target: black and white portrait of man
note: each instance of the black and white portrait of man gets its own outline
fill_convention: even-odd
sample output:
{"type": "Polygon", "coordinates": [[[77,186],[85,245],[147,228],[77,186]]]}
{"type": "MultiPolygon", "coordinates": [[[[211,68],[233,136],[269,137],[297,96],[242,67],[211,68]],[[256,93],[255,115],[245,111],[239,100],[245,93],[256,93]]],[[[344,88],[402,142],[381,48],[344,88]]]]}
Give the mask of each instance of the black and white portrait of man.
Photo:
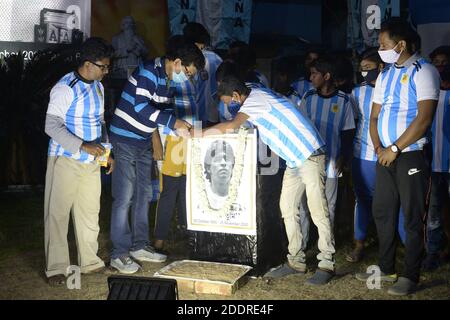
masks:
{"type": "Polygon", "coordinates": [[[235,158],[233,149],[229,143],[224,140],[217,140],[212,142],[206,152],[204,160],[204,172],[207,182],[206,187],[209,203],[212,208],[217,210],[222,208],[228,197],[231,178],[232,178],[232,174],[235,163],[235,158]]]}
{"type": "Polygon", "coordinates": [[[187,163],[187,221],[189,230],[230,233],[252,235],[256,234],[256,133],[248,134],[243,138],[238,134],[228,134],[202,138],[192,138],[188,140],[187,163]]]}

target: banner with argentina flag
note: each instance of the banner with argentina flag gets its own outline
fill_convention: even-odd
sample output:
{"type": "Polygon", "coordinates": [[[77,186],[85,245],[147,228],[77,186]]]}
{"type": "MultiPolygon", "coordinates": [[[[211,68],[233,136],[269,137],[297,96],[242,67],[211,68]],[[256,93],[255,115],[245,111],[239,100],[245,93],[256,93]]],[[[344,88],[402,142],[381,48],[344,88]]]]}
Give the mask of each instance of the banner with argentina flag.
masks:
{"type": "Polygon", "coordinates": [[[409,0],[409,10],[412,23],[417,26],[417,30],[422,39],[421,47],[423,56],[427,56],[437,47],[444,45],[450,45],[450,0],[429,0],[425,1],[421,0],[409,0]]]}
{"type": "Polygon", "coordinates": [[[172,35],[181,34],[184,27],[188,22],[197,22],[203,24],[211,35],[212,47],[220,49],[226,49],[232,41],[239,40],[249,43],[252,11],[252,0],[168,0],[170,30],[172,35]]]}

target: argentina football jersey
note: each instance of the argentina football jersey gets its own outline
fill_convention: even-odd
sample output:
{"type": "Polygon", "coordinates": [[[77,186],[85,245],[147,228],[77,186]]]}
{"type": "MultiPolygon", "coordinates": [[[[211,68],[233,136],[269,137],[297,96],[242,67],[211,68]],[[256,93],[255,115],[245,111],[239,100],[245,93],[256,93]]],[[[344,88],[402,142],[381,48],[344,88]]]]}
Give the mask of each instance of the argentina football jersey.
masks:
{"type": "MultiPolygon", "coordinates": [[[[417,117],[418,111],[418,101],[427,100],[437,100],[439,95],[439,90],[434,89],[439,87],[439,83],[435,83],[439,78],[436,69],[425,59],[416,54],[412,56],[402,65],[393,64],[383,70],[377,79],[373,102],[381,105],[381,109],[378,119],[378,131],[381,142],[385,148],[395,143],[417,117]]],[[[414,143],[405,148],[402,152],[421,150],[428,141],[427,137],[423,136],[414,143]]]]}
{"type": "Polygon", "coordinates": [[[357,121],[357,128],[354,140],[353,153],[354,157],[362,160],[375,161],[377,159],[372,140],[370,136],[370,117],[372,106],[372,100],[375,87],[367,83],[363,83],[354,89],[352,93],[355,101],[355,110],[357,121]]]}
{"type": "MultiPolygon", "coordinates": [[[[63,89],[67,96],[67,100],[71,100],[72,102],[68,109],[61,104],[49,104],[48,113],[63,119],[67,130],[77,137],[85,141],[95,141],[99,142],[102,133],[101,122],[102,116],[104,112],[104,89],[102,84],[98,81],[93,81],[89,82],[82,80],[80,76],[73,72],[63,77],[55,86],[52,92],[63,89]]],[[[48,151],[48,156],[62,156],[74,159],[84,163],[89,163],[94,161],[95,157],[83,151],[72,153],[64,149],[59,143],[52,139],[50,139],[48,151]]]]}
{"type": "Polygon", "coordinates": [[[441,90],[435,116],[432,127],[432,141],[433,151],[432,172],[450,172],[450,163],[449,165],[450,157],[450,90],[441,90]]]}
{"type": "Polygon", "coordinates": [[[350,99],[345,93],[338,91],[331,95],[326,97],[319,94],[315,88],[306,93],[301,102],[300,110],[310,118],[322,137],[324,138],[326,145],[327,165],[326,163],[327,178],[336,178],[338,177],[336,164],[341,151],[341,131],[350,130],[355,128],[354,115],[350,99]]]}
{"type": "Polygon", "coordinates": [[[289,99],[276,93],[269,89],[263,88],[252,89],[252,90],[239,111],[249,116],[248,121],[252,122],[258,129],[261,140],[270,147],[271,150],[284,160],[289,168],[295,168],[300,166],[317,150],[324,146],[324,142],[319,133],[314,127],[313,123],[298,110],[289,99]]]}

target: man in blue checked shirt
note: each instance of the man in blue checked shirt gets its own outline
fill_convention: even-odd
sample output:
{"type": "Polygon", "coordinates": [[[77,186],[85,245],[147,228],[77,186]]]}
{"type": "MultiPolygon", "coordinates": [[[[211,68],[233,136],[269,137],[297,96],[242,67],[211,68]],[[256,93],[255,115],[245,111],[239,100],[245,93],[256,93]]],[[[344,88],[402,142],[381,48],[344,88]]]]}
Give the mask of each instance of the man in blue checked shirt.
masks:
{"type": "MultiPolygon", "coordinates": [[[[389,65],[378,77],[376,82],[370,119],[370,133],[378,161],[376,169],[376,181],[373,202],[373,214],[379,240],[379,265],[381,272],[381,281],[397,282],[388,289],[388,293],[394,295],[407,295],[416,291],[420,276],[421,263],[424,250],[424,219],[430,172],[423,150],[426,143],[428,143],[427,133],[433,121],[439,96],[439,74],[435,67],[418,54],[420,38],[407,22],[393,17],[382,25],[379,36],[379,54],[383,61],[389,65]],[[396,243],[395,239],[400,205],[404,212],[406,237],[405,250],[405,266],[403,274],[397,279],[395,267],[396,243]]],[[[372,274],[362,273],[356,275],[357,279],[365,282],[372,274]]]]}
{"type": "Polygon", "coordinates": [[[169,41],[167,48],[166,56],[153,59],[138,67],[129,78],[114,114],[110,128],[116,163],[116,169],[112,177],[112,194],[113,198],[111,222],[111,239],[113,245],[111,255],[111,266],[122,273],[134,273],[139,269],[139,265],[133,260],[155,262],[164,262],[167,256],[156,252],[150,245],[148,217],[149,203],[152,197],[151,178],[151,170],[153,158],[159,160],[162,156],[162,148],[157,126],[165,126],[175,131],[182,136],[188,136],[191,125],[187,122],[176,117],[171,109],[175,90],[175,83],[183,83],[204,68],[205,62],[202,54],[195,44],[182,36],[174,36],[169,41]],[[129,221],[129,212],[130,206],[132,211],[130,226],[129,221]]]}

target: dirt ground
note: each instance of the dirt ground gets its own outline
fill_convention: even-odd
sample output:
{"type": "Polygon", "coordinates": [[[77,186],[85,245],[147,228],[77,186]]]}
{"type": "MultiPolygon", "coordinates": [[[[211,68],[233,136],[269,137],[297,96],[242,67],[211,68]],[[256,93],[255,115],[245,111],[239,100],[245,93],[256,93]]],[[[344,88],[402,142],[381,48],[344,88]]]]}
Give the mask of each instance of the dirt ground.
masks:
{"type": "MultiPolygon", "coordinates": [[[[108,268],[103,274],[82,275],[80,290],[70,290],[66,288],[53,288],[48,286],[44,277],[43,224],[43,200],[41,192],[27,195],[5,194],[0,195],[0,299],[87,300],[104,300],[108,297],[107,277],[115,273],[108,268]]],[[[378,290],[369,290],[365,284],[355,279],[354,273],[364,270],[368,266],[376,263],[376,244],[372,242],[367,249],[367,255],[362,263],[354,264],[346,262],[344,258],[346,252],[350,249],[351,241],[337,245],[337,276],[329,284],[322,287],[311,287],[305,284],[305,280],[311,276],[313,271],[304,276],[294,275],[268,282],[261,278],[252,278],[232,296],[202,295],[180,292],[178,297],[182,300],[210,300],[221,299],[244,300],[307,300],[311,299],[328,300],[404,299],[409,300],[450,299],[450,264],[445,264],[433,273],[422,273],[420,289],[415,295],[399,298],[388,295],[385,286],[378,290]]],[[[168,244],[168,249],[172,254],[167,262],[162,264],[152,263],[144,263],[141,271],[134,276],[152,276],[154,272],[171,262],[188,258],[187,241],[178,239],[175,232],[172,232],[168,244]]],[[[102,197],[100,245],[99,255],[105,262],[109,261],[109,230],[110,198],[102,197]]],[[[76,262],[76,249],[73,239],[73,234],[69,233],[70,247],[72,257],[72,263],[76,262]]],[[[310,250],[308,254],[308,265],[313,269],[316,262],[314,251],[310,250]]],[[[399,246],[398,255],[398,266],[402,266],[403,249],[399,246]]]]}

